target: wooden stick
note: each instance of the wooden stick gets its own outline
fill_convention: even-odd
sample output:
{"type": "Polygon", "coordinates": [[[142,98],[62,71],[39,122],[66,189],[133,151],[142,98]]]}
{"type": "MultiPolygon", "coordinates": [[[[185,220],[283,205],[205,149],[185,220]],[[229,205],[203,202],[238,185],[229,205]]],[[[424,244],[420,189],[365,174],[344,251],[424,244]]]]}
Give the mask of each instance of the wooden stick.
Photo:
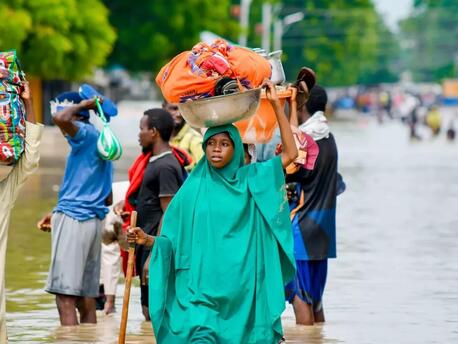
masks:
{"type": "MultiPolygon", "coordinates": [[[[128,257],[128,262],[126,274],[124,295],[123,302],[122,314],[120,328],[118,344],[125,344],[126,331],[128,315],[128,309],[130,297],[130,293],[134,263],[135,251],[135,244],[129,244],[128,257]]],[[[137,212],[132,210],[130,224],[132,228],[136,227],[137,217],[137,212]]]]}

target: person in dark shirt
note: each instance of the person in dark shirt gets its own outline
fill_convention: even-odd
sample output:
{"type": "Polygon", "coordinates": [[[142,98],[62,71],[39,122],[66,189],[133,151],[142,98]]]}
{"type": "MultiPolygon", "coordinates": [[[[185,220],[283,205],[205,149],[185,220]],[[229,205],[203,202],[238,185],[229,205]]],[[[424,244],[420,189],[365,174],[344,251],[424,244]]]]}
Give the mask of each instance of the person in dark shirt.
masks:
{"type": "MultiPolygon", "coordinates": [[[[140,122],[139,142],[144,152],[151,151],[151,156],[147,165],[136,202],[136,208],[138,215],[138,220],[137,225],[144,229],[150,235],[157,235],[160,230],[162,217],[167,207],[182,184],[184,178],[181,166],[175,157],[169,144],[170,137],[174,128],[174,122],[172,116],[166,111],[162,109],[151,109],[146,111],[140,122]]],[[[148,307],[148,287],[146,281],[148,275],[147,268],[149,264],[149,259],[150,249],[144,246],[138,245],[136,252],[136,269],[142,282],[141,289],[141,298],[142,310],[146,320],[149,320],[148,307]]]]}
{"type": "Polygon", "coordinates": [[[320,149],[313,170],[302,167],[295,173],[287,176],[286,181],[297,186],[297,196],[290,200],[291,206],[296,212],[292,220],[294,247],[297,271],[295,280],[286,286],[286,292],[287,300],[293,304],[297,324],[312,325],[316,322],[325,322],[322,300],[327,274],[327,259],[336,257],[336,198],[339,190],[344,191],[343,181],[339,182],[337,167],[338,156],[336,143],[327,123],[324,113],[327,102],[327,95],[324,89],[316,84],[310,91],[310,95],[307,101],[297,101],[297,114],[299,118],[299,129],[313,138],[320,149]]]}

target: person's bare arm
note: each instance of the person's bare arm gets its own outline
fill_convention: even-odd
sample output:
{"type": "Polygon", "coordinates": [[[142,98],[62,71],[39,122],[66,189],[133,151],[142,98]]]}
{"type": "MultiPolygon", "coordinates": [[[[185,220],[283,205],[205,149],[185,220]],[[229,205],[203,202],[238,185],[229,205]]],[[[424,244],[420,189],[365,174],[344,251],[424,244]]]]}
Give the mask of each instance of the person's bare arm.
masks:
{"type": "MultiPolygon", "coordinates": [[[[169,196],[165,197],[161,197],[160,200],[161,210],[162,208],[163,213],[165,213],[165,212],[173,197],[174,196],[169,196]]],[[[161,232],[163,216],[162,216],[159,224],[158,229],[157,235],[159,236],[161,232]]]]}
{"type": "Polygon", "coordinates": [[[111,206],[113,203],[113,194],[111,191],[110,193],[105,200],[105,206],[111,206]]]}
{"type": "Polygon", "coordinates": [[[39,152],[39,147],[43,130],[43,124],[37,123],[33,109],[33,104],[30,87],[28,82],[24,81],[20,90],[20,96],[24,104],[25,110],[27,111],[26,130],[24,144],[24,151],[19,159],[3,182],[6,187],[5,191],[5,195],[8,195],[11,206],[17,198],[18,192],[29,176],[37,169],[40,155],[39,152]]]}
{"type": "Polygon", "coordinates": [[[291,92],[291,97],[287,99],[289,103],[289,112],[290,110],[289,117],[290,125],[291,125],[298,128],[299,124],[297,113],[297,103],[296,98],[297,92],[297,88],[291,86],[288,88],[291,92]]]}
{"type": "Polygon", "coordinates": [[[74,137],[78,131],[78,126],[74,122],[76,116],[78,116],[81,111],[89,109],[95,109],[96,103],[94,99],[90,99],[88,100],[84,100],[77,104],[73,106],[69,106],[58,112],[53,116],[53,122],[60,128],[63,133],[67,134],[71,137],[74,137]]]}
{"type": "Polygon", "coordinates": [[[163,213],[166,213],[165,212],[173,197],[174,196],[167,196],[165,197],[160,197],[160,202],[161,208],[163,213]]]}
{"type": "Polygon", "coordinates": [[[266,94],[267,98],[270,102],[274,110],[279,127],[281,136],[282,144],[282,149],[281,158],[283,167],[285,167],[292,163],[297,157],[298,153],[294,138],[291,129],[290,124],[286,116],[283,108],[276,92],[275,85],[271,81],[267,80],[264,84],[266,88],[266,94]]]}
{"type": "Polygon", "coordinates": [[[27,115],[26,120],[31,123],[36,124],[36,118],[35,113],[33,107],[33,103],[31,91],[30,87],[29,82],[25,80],[22,85],[21,95],[20,95],[24,103],[25,109],[27,115]]]}

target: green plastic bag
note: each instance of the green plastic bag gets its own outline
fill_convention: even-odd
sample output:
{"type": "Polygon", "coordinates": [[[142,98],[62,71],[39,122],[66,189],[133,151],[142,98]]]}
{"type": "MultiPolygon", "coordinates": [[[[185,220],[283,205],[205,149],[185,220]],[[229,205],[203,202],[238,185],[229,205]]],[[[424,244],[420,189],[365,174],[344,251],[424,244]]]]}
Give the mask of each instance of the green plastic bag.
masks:
{"type": "Polygon", "coordinates": [[[98,111],[98,115],[103,123],[103,128],[98,139],[97,144],[97,148],[99,156],[104,160],[114,161],[119,159],[123,154],[122,147],[118,139],[110,128],[108,123],[102,110],[99,102],[96,97],[96,102],[98,111]]]}

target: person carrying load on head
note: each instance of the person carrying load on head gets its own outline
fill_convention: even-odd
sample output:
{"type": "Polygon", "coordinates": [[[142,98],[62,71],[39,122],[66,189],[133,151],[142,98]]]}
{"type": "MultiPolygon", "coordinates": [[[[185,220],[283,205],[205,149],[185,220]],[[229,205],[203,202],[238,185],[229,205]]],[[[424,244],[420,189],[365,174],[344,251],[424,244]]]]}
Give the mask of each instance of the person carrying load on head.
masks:
{"type": "Polygon", "coordinates": [[[336,201],[337,195],[345,190],[345,185],[337,170],[338,153],[335,140],[324,115],[327,102],[327,93],[320,85],[314,85],[308,93],[308,87],[301,84],[299,88],[297,103],[293,104],[291,122],[306,139],[306,164],[296,165],[286,177],[291,210],[292,229],[294,240],[294,249],[297,268],[295,279],[286,286],[286,299],[293,305],[297,324],[306,325],[311,325],[325,321],[323,304],[322,299],[325,287],[327,275],[328,258],[336,258],[336,201]]]}
{"type": "Polygon", "coordinates": [[[139,226],[128,231],[128,241],[152,248],[149,275],[149,310],[157,343],[183,344],[188,343],[264,343],[277,344],[283,336],[281,316],[285,306],[284,297],[284,285],[294,277],[295,269],[292,235],[285,189],[283,168],[289,165],[297,157],[297,150],[289,124],[272,83],[267,81],[267,95],[273,106],[280,128],[283,146],[282,154],[264,163],[245,164],[245,153],[239,131],[234,125],[228,124],[209,128],[205,133],[202,146],[205,153],[173,199],[164,215],[161,234],[157,236],[147,235],[139,226]]]}
{"type": "Polygon", "coordinates": [[[23,103],[26,115],[25,124],[25,131],[24,150],[18,161],[12,164],[12,168],[4,180],[0,180],[0,343],[6,343],[7,339],[5,315],[5,264],[8,230],[11,210],[17,198],[20,189],[24,184],[28,177],[36,171],[40,156],[39,149],[43,128],[43,124],[36,124],[35,114],[33,108],[31,90],[28,82],[24,80],[20,89],[20,97],[23,103]]]}

